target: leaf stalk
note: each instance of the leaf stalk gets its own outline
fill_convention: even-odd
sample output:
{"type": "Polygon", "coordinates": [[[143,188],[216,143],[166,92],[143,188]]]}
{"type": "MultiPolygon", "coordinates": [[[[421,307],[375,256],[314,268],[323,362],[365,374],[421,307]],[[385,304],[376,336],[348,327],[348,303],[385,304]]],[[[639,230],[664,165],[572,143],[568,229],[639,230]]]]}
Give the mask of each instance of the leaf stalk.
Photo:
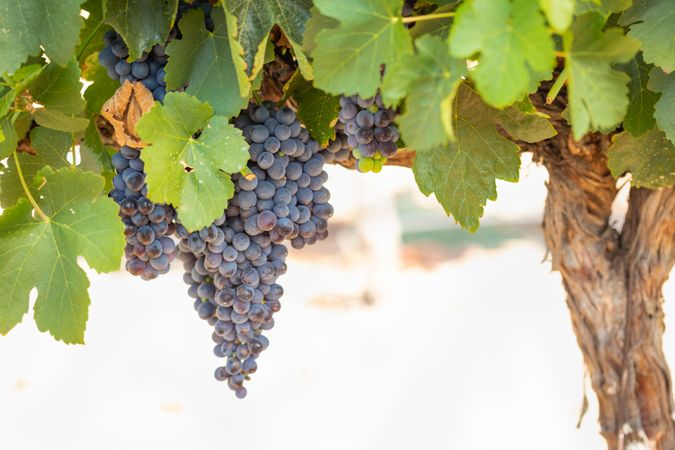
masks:
{"type": "Polygon", "coordinates": [[[13,155],[14,161],[17,169],[17,173],[21,184],[28,199],[38,215],[47,223],[49,223],[50,219],[39,206],[35,199],[32,195],[28,187],[26,182],[22,171],[20,162],[17,155],[17,152],[14,152],[13,155]]]}

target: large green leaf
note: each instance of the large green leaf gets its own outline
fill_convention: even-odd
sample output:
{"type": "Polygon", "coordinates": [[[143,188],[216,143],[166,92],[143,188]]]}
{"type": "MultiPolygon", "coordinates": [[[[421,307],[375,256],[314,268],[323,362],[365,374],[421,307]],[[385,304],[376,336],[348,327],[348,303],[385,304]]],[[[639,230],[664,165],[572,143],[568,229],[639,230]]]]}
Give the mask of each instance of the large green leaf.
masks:
{"type": "Polygon", "coordinates": [[[606,17],[613,13],[618,13],[630,7],[634,0],[576,0],[576,9],[575,14],[580,15],[590,12],[593,12],[601,14],[606,17]]]}
{"type": "Polygon", "coordinates": [[[639,42],[624,35],[620,28],[603,29],[605,21],[603,17],[595,13],[589,13],[577,18],[563,39],[566,56],[566,66],[569,74],[568,81],[569,109],[574,137],[579,140],[587,131],[610,129],[618,125],[623,119],[628,106],[628,76],[612,68],[612,63],[627,63],[639,49],[639,42]]]}
{"type": "Polygon", "coordinates": [[[103,178],[92,173],[65,168],[55,171],[47,167],[38,173],[37,183],[41,186],[37,200],[40,208],[48,217],[48,221],[34,218],[32,205],[25,198],[0,216],[0,334],[7,334],[28,312],[30,291],[37,288],[37,298],[34,308],[34,317],[40,331],[48,331],[55,339],[70,343],[83,343],[90,299],[87,291],[89,284],[86,274],[78,264],[77,257],[82,255],[89,266],[100,272],[118,270],[124,244],[123,225],[117,216],[117,206],[109,199],[100,195],[103,187],[103,178]]]}
{"type": "Polygon", "coordinates": [[[80,16],[80,6],[83,0],[0,0],[0,75],[4,72],[13,73],[31,55],[40,55],[42,46],[50,60],[60,65],[66,65],[71,58],[79,39],[79,32],[83,22],[80,16]]]}
{"type": "MultiPolygon", "coordinates": [[[[243,49],[247,72],[251,78],[255,77],[261,68],[256,62],[257,57],[273,25],[278,24],[288,39],[298,59],[306,61],[301,45],[306,24],[310,16],[311,0],[225,0],[224,3],[227,10],[236,17],[237,26],[236,39],[243,49]]],[[[305,64],[303,72],[307,78],[311,78],[311,73],[305,73],[309,66],[305,64]]]]}
{"type": "MultiPolygon", "coordinates": [[[[68,152],[71,148],[72,141],[71,134],[42,127],[37,127],[32,130],[30,134],[31,145],[36,152],[36,156],[28,153],[19,153],[18,155],[24,179],[30,182],[33,178],[44,166],[48,165],[55,168],[66,167],[69,163],[66,157],[68,152]]],[[[3,208],[7,208],[15,204],[19,199],[25,195],[18,173],[14,159],[10,157],[6,168],[0,178],[0,204],[3,208]]],[[[32,191],[35,196],[38,192],[31,186],[32,191]]]]}
{"type": "Polygon", "coordinates": [[[333,123],[337,116],[340,108],[339,97],[328,94],[314,87],[311,82],[306,80],[296,73],[290,82],[287,89],[287,95],[293,97],[298,106],[298,116],[300,120],[306,127],[312,137],[323,146],[327,145],[329,140],[335,137],[335,132],[333,123]]]}
{"type": "Polygon", "coordinates": [[[181,30],[184,37],[180,40],[173,40],[167,47],[167,53],[170,57],[166,70],[167,88],[173,90],[182,88],[184,84],[188,84],[186,92],[210,103],[218,115],[233,116],[246,106],[251,85],[245,72],[244,63],[240,55],[241,49],[236,41],[230,37],[234,27],[232,20],[225,21],[225,14],[222,8],[214,8],[212,15],[215,25],[215,30],[211,33],[204,28],[204,12],[200,9],[191,11],[181,19],[181,30]]]}
{"type": "Polygon", "coordinates": [[[487,200],[495,200],[497,196],[495,179],[518,181],[520,161],[518,146],[501,136],[496,130],[496,126],[499,121],[499,111],[484,104],[479,95],[467,84],[461,84],[454,101],[453,121],[456,137],[455,141],[428,151],[417,153],[413,168],[418,187],[427,195],[434,193],[437,199],[447,213],[452,215],[463,227],[473,231],[477,229],[487,200]]]}
{"type": "Polygon", "coordinates": [[[652,130],[637,138],[626,132],[615,135],[608,152],[608,165],[614,177],[619,177],[629,171],[632,175],[632,184],[637,187],[645,187],[655,189],[675,185],[675,148],[662,131],[658,130],[652,130]]]}
{"type": "Polygon", "coordinates": [[[656,93],[648,89],[649,72],[652,66],[644,62],[639,52],[630,62],[621,67],[630,76],[629,86],[629,102],[626,114],[623,123],[623,128],[635,136],[642,135],[653,127],[655,122],[654,117],[654,106],[660,96],[656,93]]]}
{"type": "Polygon", "coordinates": [[[375,94],[380,83],[380,68],[382,64],[391,65],[400,57],[412,51],[412,45],[410,35],[400,19],[402,0],[371,0],[367,2],[360,0],[316,0],[315,4],[323,15],[338,20],[341,24],[334,28],[325,29],[316,36],[316,46],[313,51],[314,63],[315,86],[327,92],[335,94],[359,94],[363,97],[371,97],[375,94]]]}
{"type": "Polygon", "coordinates": [[[661,67],[665,72],[669,73],[675,69],[675,41],[673,37],[675,28],[675,5],[672,0],[653,0],[647,1],[643,0],[635,2],[634,6],[623,15],[620,22],[623,25],[631,25],[628,35],[635,38],[641,42],[645,61],[661,67]]]}
{"type": "Polygon", "coordinates": [[[450,35],[450,48],[453,55],[458,58],[467,58],[478,54],[478,66],[470,74],[483,98],[489,103],[497,107],[501,107],[511,104],[536,88],[541,80],[550,77],[555,61],[553,41],[537,3],[531,0],[468,0],[458,10],[450,35]]]}
{"type": "Polygon", "coordinates": [[[454,133],[452,116],[453,100],[463,76],[466,74],[466,63],[451,56],[446,42],[437,37],[428,35],[420,38],[414,43],[418,54],[404,56],[387,71],[382,90],[385,102],[394,103],[406,97],[405,112],[396,119],[406,145],[418,151],[422,151],[446,144],[448,140],[454,139],[454,133]]]}
{"type": "Polygon", "coordinates": [[[129,49],[129,60],[140,59],[143,52],[149,50],[154,44],[162,44],[166,41],[177,12],[178,0],[104,0],[104,12],[105,22],[111,25],[123,38],[129,49]]]}
{"type": "Polygon", "coordinates": [[[656,92],[660,92],[661,96],[654,106],[655,113],[654,114],[657,126],[666,133],[667,137],[673,142],[675,142],[675,73],[666,74],[661,70],[655,67],[650,72],[649,77],[648,88],[656,92]]]}
{"type": "Polygon", "coordinates": [[[143,140],[152,144],[143,151],[150,198],[157,202],[174,204],[183,224],[190,230],[202,228],[221,215],[234,190],[229,174],[240,171],[248,159],[248,145],[240,132],[222,116],[214,116],[210,106],[184,93],[168,93],[163,104],[158,103],[138,121],[137,130],[143,140]],[[198,130],[202,130],[199,138],[192,137],[198,130]]]}

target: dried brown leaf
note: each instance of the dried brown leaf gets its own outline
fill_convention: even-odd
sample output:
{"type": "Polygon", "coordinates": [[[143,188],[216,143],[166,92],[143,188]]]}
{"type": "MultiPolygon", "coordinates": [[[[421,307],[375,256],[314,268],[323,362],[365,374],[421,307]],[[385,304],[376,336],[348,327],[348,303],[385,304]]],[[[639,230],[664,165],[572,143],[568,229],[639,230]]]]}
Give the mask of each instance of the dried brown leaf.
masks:
{"type": "Polygon", "coordinates": [[[127,80],[103,106],[102,111],[103,117],[114,127],[114,139],[120,146],[127,145],[133,147],[143,147],[144,144],[136,132],[136,123],[144,113],[150,110],[154,104],[154,100],[150,91],[142,83],[132,83],[127,80]]]}

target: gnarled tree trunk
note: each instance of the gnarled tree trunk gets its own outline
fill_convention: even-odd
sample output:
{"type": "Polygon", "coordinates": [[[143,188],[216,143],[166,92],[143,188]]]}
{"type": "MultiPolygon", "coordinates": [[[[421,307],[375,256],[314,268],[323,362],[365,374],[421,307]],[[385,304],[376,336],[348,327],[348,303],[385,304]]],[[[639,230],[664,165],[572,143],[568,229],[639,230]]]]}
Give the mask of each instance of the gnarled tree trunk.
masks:
{"type": "Polygon", "coordinates": [[[548,194],[544,218],[545,239],[552,257],[553,268],[561,273],[567,294],[567,301],[574,329],[599,402],[601,431],[611,450],[627,448],[629,444],[642,443],[646,449],[675,450],[675,430],[673,396],[670,373],[662,349],[662,335],[664,330],[663,299],[661,291],[675,260],[675,189],[650,190],[631,188],[626,222],[620,232],[609,223],[613,202],[617,193],[616,182],[607,168],[607,149],[610,137],[599,135],[588,135],[579,142],[574,141],[569,128],[560,115],[561,107],[550,107],[547,112],[551,114],[559,134],[546,142],[537,144],[536,153],[549,171],[548,194]]]}

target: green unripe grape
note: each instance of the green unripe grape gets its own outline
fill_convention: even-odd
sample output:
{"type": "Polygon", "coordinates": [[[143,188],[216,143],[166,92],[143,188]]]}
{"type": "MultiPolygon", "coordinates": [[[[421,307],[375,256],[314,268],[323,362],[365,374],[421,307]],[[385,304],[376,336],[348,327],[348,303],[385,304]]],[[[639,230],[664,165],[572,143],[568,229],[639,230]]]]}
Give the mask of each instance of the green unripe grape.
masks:
{"type": "Polygon", "coordinates": [[[373,168],[374,164],[374,160],[371,158],[362,158],[364,159],[359,159],[357,163],[357,167],[358,171],[363,172],[370,172],[373,168]]]}
{"type": "Polygon", "coordinates": [[[373,165],[372,172],[375,173],[379,173],[382,169],[383,165],[381,161],[379,160],[375,160],[374,162],[373,160],[373,165]]]}
{"type": "Polygon", "coordinates": [[[360,160],[364,157],[358,148],[354,148],[352,151],[352,156],[353,154],[354,158],[360,160]]]}

